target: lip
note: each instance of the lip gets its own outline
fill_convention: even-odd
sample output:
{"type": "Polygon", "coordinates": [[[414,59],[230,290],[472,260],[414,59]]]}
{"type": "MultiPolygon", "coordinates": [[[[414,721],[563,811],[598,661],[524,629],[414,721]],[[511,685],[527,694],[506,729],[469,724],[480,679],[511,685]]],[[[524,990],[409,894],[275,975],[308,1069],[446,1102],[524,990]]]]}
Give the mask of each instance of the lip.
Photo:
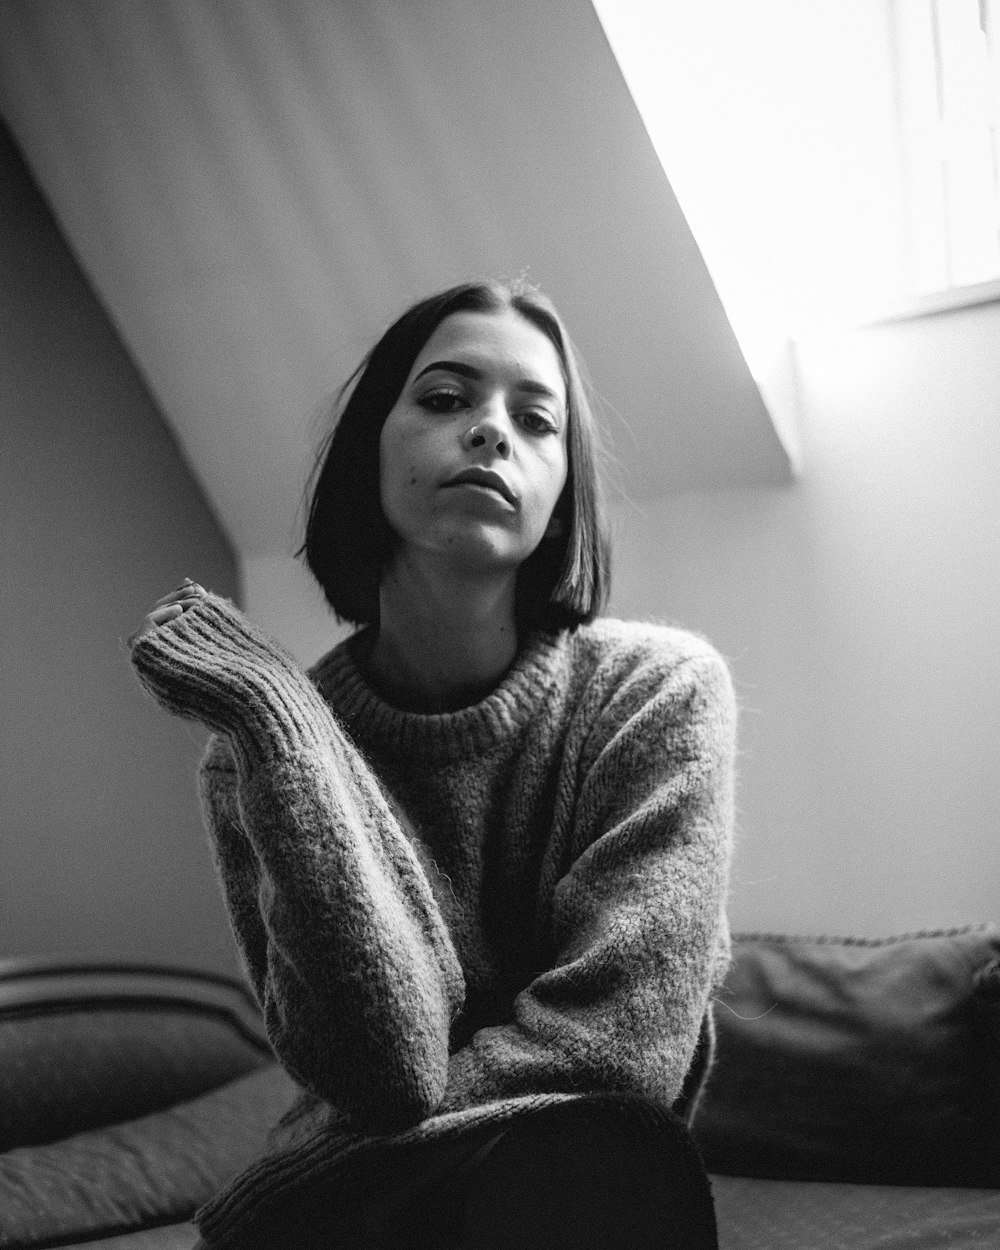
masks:
{"type": "Polygon", "coordinates": [[[509,504],[515,508],[518,504],[518,496],[502,476],[495,471],[479,467],[469,467],[455,475],[445,483],[446,487],[451,487],[466,484],[487,488],[499,494],[509,504]]]}

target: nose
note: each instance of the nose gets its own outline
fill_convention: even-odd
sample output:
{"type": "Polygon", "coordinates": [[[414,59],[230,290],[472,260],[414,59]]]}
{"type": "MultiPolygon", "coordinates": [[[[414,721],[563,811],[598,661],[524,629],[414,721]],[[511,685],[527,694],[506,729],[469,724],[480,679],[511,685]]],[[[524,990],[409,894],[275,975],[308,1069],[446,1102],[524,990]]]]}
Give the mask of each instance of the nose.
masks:
{"type": "Polygon", "coordinates": [[[475,419],[463,436],[463,442],[466,448],[472,450],[484,449],[490,453],[501,458],[509,458],[512,447],[509,417],[504,406],[500,404],[492,404],[478,410],[475,419]]]}

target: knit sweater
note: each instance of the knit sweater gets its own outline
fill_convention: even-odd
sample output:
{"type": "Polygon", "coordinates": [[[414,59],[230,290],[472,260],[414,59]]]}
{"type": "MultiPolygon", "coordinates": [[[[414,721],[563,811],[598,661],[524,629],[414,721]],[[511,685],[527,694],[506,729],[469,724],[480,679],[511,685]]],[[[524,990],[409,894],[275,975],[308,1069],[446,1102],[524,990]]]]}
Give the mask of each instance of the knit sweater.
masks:
{"type": "Polygon", "coordinates": [[[306,1228],[308,1209],[329,1229],[376,1172],[384,1176],[413,1153],[504,1122],[528,1108],[589,1092],[634,1092],[669,1106],[677,1102],[729,952],[724,906],[731,842],[735,703],[726,666],[707,642],[677,629],[604,620],[566,632],[531,635],[498,688],[476,705],[448,714],[410,714],[387,704],[369,687],[356,661],[356,638],[341,644],[307,673],[227,602],[212,595],[134,643],[132,659],[141,681],[165,708],[215,729],[201,771],[202,802],[233,929],[276,1054],[305,1093],[274,1135],[271,1151],[198,1214],[202,1235],[217,1246],[276,1245],[280,1227],[306,1228]]]}

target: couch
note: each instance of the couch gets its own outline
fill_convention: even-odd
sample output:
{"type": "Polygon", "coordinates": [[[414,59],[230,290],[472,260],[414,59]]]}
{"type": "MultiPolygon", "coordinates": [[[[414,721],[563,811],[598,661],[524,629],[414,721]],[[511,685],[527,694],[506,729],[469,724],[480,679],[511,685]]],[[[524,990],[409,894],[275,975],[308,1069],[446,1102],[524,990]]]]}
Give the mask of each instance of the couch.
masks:
{"type": "MultiPolygon", "coordinates": [[[[735,937],[733,965],[715,1003],[718,1058],[695,1119],[695,1134],[713,1182],[722,1250],[919,1250],[1000,1247],[1000,930],[985,925],[881,940],[837,939],[744,933],[735,937]]],[[[195,1208],[260,1152],[268,1129],[292,1101],[295,1087],[270,1054],[257,1010],[242,985],[226,977],[162,967],[15,960],[0,963],[0,1248],[86,1246],[93,1250],[189,1250],[198,1237],[190,1218],[195,1208]]]]}
{"type": "Polygon", "coordinates": [[[716,1005],[718,1057],[694,1130],[713,1182],[722,1250],[959,1250],[1000,1246],[1000,932],[992,924],[876,941],[744,934],[737,939],[732,966],[716,1005]]]}

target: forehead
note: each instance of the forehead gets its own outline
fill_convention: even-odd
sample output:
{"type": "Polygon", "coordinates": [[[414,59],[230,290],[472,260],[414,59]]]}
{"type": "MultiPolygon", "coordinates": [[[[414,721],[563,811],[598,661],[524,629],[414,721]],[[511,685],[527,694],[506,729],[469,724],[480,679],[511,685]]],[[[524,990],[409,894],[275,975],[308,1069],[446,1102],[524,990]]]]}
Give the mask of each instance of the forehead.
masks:
{"type": "Polygon", "coordinates": [[[497,313],[459,312],[446,317],[436,328],[413,363],[411,377],[437,361],[457,361],[474,366],[497,380],[515,382],[519,380],[541,383],[565,402],[566,388],[561,361],[554,345],[542,331],[513,309],[506,309],[497,313]]]}

